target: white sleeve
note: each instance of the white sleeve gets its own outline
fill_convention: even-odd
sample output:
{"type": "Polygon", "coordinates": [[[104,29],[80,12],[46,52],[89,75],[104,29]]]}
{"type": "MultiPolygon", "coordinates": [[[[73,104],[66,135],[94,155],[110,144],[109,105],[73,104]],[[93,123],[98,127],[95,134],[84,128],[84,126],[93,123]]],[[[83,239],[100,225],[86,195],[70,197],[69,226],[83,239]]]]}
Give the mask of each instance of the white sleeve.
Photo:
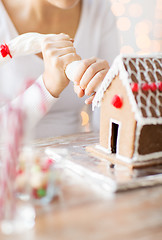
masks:
{"type": "MultiPolygon", "coordinates": [[[[25,115],[25,126],[29,129],[33,128],[38,122],[48,111],[51,107],[57,100],[57,98],[55,98],[49,93],[44,84],[43,80],[42,75],[34,82],[36,83],[33,84],[19,96],[10,103],[12,107],[21,107],[21,108],[25,115]]],[[[0,111],[2,114],[6,112],[7,106],[3,106],[0,111]]]]}

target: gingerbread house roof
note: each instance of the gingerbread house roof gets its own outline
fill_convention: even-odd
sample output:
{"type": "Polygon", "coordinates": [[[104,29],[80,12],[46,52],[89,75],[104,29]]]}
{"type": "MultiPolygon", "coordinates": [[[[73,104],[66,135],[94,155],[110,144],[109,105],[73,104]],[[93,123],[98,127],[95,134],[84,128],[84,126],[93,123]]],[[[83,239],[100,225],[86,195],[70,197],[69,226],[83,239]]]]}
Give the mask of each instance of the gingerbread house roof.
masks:
{"type": "MultiPolygon", "coordinates": [[[[104,93],[110,85],[113,80],[115,76],[119,75],[119,77],[127,90],[128,96],[132,105],[132,109],[135,113],[136,120],[142,121],[146,124],[154,123],[152,124],[162,123],[162,54],[153,54],[155,55],[139,56],[132,56],[120,55],[114,60],[113,64],[110,69],[97,92],[93,102],[92,107],[94,110],[95,106],[100,106],[104,93]]],[[[118,94],[120,94],[120,88],[118,94]]]]}

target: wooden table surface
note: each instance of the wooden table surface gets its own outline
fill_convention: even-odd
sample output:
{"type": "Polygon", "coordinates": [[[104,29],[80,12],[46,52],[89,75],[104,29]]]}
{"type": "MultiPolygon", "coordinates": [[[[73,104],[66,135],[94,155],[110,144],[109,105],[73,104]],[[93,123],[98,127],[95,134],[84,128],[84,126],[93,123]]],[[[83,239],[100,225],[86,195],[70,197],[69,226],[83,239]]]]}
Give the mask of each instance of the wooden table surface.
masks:
{"type": "MultiPolygon", "coordinates": [[[[59,240],[126,240],[162,240],[162,186],[160,185],[152,187],[142,188],[114,193],[104,193],[90,186],[82,178],[81,182],[78,178],[75,182],[75,178],[70,179],[70,174],[62,187],[62,197],[54,200],[50,205],[36,210],[37,211],[36,222],[34,228],[22,234],[5,236],[0,232],[0,240],[50,240],[54,239],[59,240]]],[[[43,139],[39,141],[35,144],[39,149],[43,149],[49,146],[56,147],[62,147],[65,149],[71,146],[76,152],[79,146],[85,159],[90,157],[85,151],[85,146],[98,140],[98,135],[91,133],[82,134],[72,136],[67,136],[59,138],[43,139]]],[[[77,157],[81,157],[80,153],[77,157]]],[[[72,155],[75,159],[75,154],[72,155]]]]}

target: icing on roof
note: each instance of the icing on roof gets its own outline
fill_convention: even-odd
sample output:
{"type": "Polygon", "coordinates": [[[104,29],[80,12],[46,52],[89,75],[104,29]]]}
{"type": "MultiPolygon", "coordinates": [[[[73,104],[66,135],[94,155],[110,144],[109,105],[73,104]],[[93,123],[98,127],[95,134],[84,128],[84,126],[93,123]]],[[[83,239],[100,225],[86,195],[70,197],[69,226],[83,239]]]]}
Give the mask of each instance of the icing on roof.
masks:
{"type": "Polygon", "coordinates": [[[155,123],[153,124],[162,123],[162,92],[158,88],[160,82],[162,82],[162,54],[138,56],[120,55],[114,60],[113,64],[110,69],[97,92],[92,104],[93,110],[96,106],[100,106],[104,93],[111,83],[115,76],[119,75],[120,78],[127,90],[128,96],[132,105],[132,109],[135,113],[136,120],[140,120],[142,122],[146,124],[155,123]],[[150,86],[153,82],[157,87],[156,91],[152,91],[151,89],[147,90],[142,89],[143,84],[147,84],[150,86]],[[131,84],[137,83],[139,88],[137,92],[132,91],[131,85],[131,84]]]}

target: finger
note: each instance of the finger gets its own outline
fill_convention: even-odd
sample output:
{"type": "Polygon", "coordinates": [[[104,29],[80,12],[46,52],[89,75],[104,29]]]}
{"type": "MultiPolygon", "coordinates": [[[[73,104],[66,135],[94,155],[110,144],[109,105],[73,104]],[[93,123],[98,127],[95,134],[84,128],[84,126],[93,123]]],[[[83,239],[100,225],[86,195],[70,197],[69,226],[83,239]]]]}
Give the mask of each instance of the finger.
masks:
{"type": "Polygon", "coordinates": [[[45,38],[42,42],[42,49],[46,49],[44,50],[48,49],[49,46],[50,48],[50,44],[54,43],[52,44],[62,41],[66,41],[70,43],[73,43],[73,41],[68,35],[64,34],[54,34],[51,36],[49,36],[45,38]]]}
{"type": "Polygon", "coordinates": [[[85,104],[89,105],[90,104],[91,104],[95,96],[95,94],[94,94],[85,100],[85,104]]]}
{"type": "Polygon", "coordinates": [[[78,84],[79,84],[82,77],[84,73],[89,66],[95,62],[96,62],[96,58],[93,57],[93,58],[82,60],[81,60],[79,65],[78,68],[78,73],[75,78],[75,83],[78,84]]]}
{"type": "Polygon", "coordinates": [[[84,95],[84,90],[81,89],[79,85],[75,85],[74,83],[74,90],[78,97],[80,98],[84,96],[85,94],[84,95]]]}
{"type": "Polygon", "coordinates": [[[49,48],[61,48],[70,47],[74,47],[72,42],[70,41],[64,40],[60,40],[62,41],[57,41],[53,42],[49,41],[51,42],[46,43],[46,47],[49,48]]]}
{"type": "Polygon", "coordinates": [[[66,69],[67,65],[74,61],[77,61],[81,59],[81,58],[78,54],[74,53],[68,53],[70,54],[66,54],[59,57],[59,60],[62,61],[64,67],[64,71],[66,69]]]}
{"type": "Polygon", "coordinates": [[[45,43],[44,44],[42,47],[42,51],[45,52],[53,50],[51,49],[55,49],[59,48],[57,49],[69,47],[74,47],[71,41],[68,41],[65,40],[61,41],[56,41],[58,42],[54,41],[56,42],[52,41],[53,42],[49,41],[45,43]]]}
{"type": "Polygon", "coordinates": [[[59,34],[53,34],[53,35],[46,38],[45,37],[45,41],[53,41],[68,40],[72,40],[70,36],[67,34],[61,33],[59,34]]]}
{"type": "Polygon", "coordinates": [[[90,95],[91,95],[103,80],[106,75],[108,71],[109,70],[102,70],[97,73],[96,74],[88,84],[85,90],[85,95],[89,96],[90,95]]]}
{"type": "Polygon", "coordinates": [[[97,73],[105,69],[106,68],[107,70],[108,66],[108,65],[106,61],[104,60],[100,61],[99,59],[98,61],[90,65],[87,69],[83,75],[81,81],[80,80],[80,85],[83,89],[87,89],[86,88],[88,84],[97,73]]]}
{"type": "Polygon", "coordinates": [[[68,47],[64,48],[54,49],[55,50],[51,51],[51,56],[56,57],[60,57],[70,53],[76,53],[76,49],[73,47],[68,47]]]}

